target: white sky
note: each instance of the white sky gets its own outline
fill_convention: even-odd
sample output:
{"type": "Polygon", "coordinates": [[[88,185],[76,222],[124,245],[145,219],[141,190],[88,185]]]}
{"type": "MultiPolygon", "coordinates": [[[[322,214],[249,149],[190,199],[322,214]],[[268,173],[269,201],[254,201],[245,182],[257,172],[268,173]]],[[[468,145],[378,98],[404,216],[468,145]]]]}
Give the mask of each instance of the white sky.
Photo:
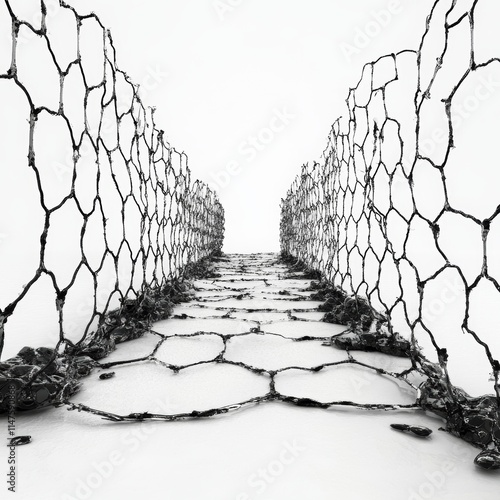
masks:
{"type": "Polygon", "coordinates": [[[349,88],[358,81],[363,64],[384,54],[418,46],[433,0],[427,0],[229,0],[162,0],[124,0],[119,3],[109,0],[69,0],[81,15],[94,10],[112,33],[119,66],[137,83],[149,88],[144,94],[146,104],[157,107],[156,121],[174,147],[188,154],[193,176],[216,185],[226,212],[225,252],[277,251],[279,247],[279,203],[303,163],[318,159],[325,146],[331,123],[344,112],[343,106],[349,88]],[[281,112],[288,116],[283,125],[272,118],[281,112]],[[345,57],[346,43],[359,52],[345,57]],[[260,134],[266,144],[260,141],[252,145],[249,139],[260,134]],[[354,38],[361,32],[369,32],[366,41],[354,38]],[[233,165],[233,174],[224,173],[229,164],[233,165]],[[274,124],[277,132],[262,131],[274,124]]]}

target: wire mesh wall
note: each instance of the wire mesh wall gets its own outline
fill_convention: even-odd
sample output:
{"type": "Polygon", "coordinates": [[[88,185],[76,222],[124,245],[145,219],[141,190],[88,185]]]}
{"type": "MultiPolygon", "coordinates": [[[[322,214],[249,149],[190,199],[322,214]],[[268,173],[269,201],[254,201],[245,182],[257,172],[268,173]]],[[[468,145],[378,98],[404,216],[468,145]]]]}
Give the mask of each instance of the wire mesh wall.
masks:
{"type": "Polygon", "coordinates": [[[123,323],[124,307],[135,314],[142,307],[143,317],[135,315],[137,321],[147,319],[143,310],[146,299],[155,304],[172,294],[190,264],[220,252],[224,235],[224,211],[216,195],[206,184],[192,179],[185,154],[177,152],[164,138],[164,132],[155,126],[154,109],[145,107],[140,98],[139,89],[117,65],[112,37],[95,14],[82,16],[62,1],[48,9],[43,0],[38,5],[38,13],[31,6],[6,0],[0,4],[1,33],[8,29],[9,50],[0,54],[0,99],[4,112],[0,117],[2,136],[2,167],[0,172],[2,249],[0,268],[2,287],[0,306],[0,355],[6,341],[39,327],[36,302],[44,302],[44,314],[49,316],[55,348],[24,349],[13,363],[24,369],[5,362],[0,366],[2,382],[15,380],[19,389],[28,380],[30,389],[18,394],[21,409],[42,406],[50,402],[75,370],[65,355],[101,358],[119,341],[128,339],[123,323]],[[43,383],[38,392],[32,387],[43,383]]]}
{"type": "MultiPolygon", "coordinates": [[[[281,235],[282,252],[321,272],[325,279],[340,289],[384,315],[388,330],[412,342],[415,363],[425,356],[433,361],[447,389],[435,394],[430,408],[442,397],[448,402],[441,405],[441,412],[456,423],[468,412],[464,408],[471,400],[467,393],[448,383],[471,384],[473,379],[481,379],[478,397],[486,384],[495,395],[488,399],[490,423],[498,428],[499,356],[498,318],[495,310],[500,300],[498,247],[500,226],[500,199],[494,185],[498,166],[494,134],[498,132],[498,100],[495,94],[500,73],[496,30],[497,17],[494,3],[483,0],[465,2],[438,0],[433,5],[419,49],[386,55],[364,66],[362,76],[347,98],[348,117],[334,121],[322,161],[304,166],[282,202],[281,235]]],[[[339,310],[331,314],[338,319],[346,307],[337,304],[339,310]]],[[[425,376],[433,375],[424,369],[425,376]]]]}

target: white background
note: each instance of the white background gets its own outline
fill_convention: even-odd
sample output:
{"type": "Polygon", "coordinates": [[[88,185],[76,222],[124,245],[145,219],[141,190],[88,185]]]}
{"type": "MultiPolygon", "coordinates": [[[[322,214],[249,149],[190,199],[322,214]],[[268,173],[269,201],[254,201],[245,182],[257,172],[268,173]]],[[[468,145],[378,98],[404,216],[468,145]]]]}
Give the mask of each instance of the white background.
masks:
{"type": "Polygon", "coordinates": [[[117,52],[117,64],[136,82],[151,90],[143,89],[144,103],[156,107],[157,126],[166,131],[166,136],[173,146],[188,154],[193,175],[216,186],[226,211],[225,252],[277,251],[279,247],[279,204],[302,164],[320,159],[332,122],[343,113],[349,87],[354,87],[359,79],[363,65],[385,54],[406,49],[417,49],[433,2],[429,0],[312,0],[230,0],[215,1],[209,0],[122,1],[118,4],[109,0],[71,0],[71,4],[82,14],[95,10],[105,26],[110,28],[117,52]],[[270,125],[276,110],[285,111],[294,118],[266,144],[259,143],[260,152],[248,144],[249,137],[255,137],[270,125]],[[236,162],[238,174],[226,175],[228,164],[236,162]],[[359,32],[369,34],[364,41],[359,32]]]}

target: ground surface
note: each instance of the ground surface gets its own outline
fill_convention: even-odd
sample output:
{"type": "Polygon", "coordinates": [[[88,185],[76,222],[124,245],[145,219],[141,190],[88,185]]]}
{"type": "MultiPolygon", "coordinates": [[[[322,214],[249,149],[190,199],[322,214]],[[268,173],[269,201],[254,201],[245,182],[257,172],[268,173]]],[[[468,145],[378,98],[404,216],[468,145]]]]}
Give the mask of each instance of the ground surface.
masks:
{"type": "MultiPolygon", "coordinates": [[[[310,281],[287,275],[285,266],[277,263],[276,254],[232,255],[216,265],[220,277],[195,281],[195,300],[175,308],[175,317],[155,324],[151,332],[138,340],[122,344],[104,362],[149,358],[135,363],[113,366],[114,378],[99,381],[99,369],[83,381],[83,388],[72,401],[121,415],[136,412],[175,414],[229,407],[235,411],[216,418],[175,422],[111,423],[90,414],[58,408],[17,416],[17,434],[31,434],[34,442],[17,450],[19,467],[17,498],[42,500],[147,498],[227,500],[362,499],[497,499],[500,475],[479,470],[472,464],[478,450],[439,430],[442,421],[419,410],[388,412],[340,408],[327,410],[301,407],[279,402],[243,406],[239,412],[237,404],[268,395],[273,372],[277,392],[291,398],[311,398],[323,402],[347,400],[363,403],[412,404],[416,397],[411,388],[359,366],[333,364],[348,358],[346,353],[328,345],[328,338],[343,331],[344,327],[319,322],[323,314],[315,310],[320,303],[307,299],[311,292],[304,291],[310,281]],[[434,430],[430,438],[421,439],[391,430],[390,423],[424,424],[434,430]],[[320,372],[312,372],[311,368],[327,364],[320,372]]],[[[356,360],[393,372],[407,368],[407,360],[378,354],[356,353],[356,360]]],[[[7,469],[7,448],[3,462],[7,469]]]]}

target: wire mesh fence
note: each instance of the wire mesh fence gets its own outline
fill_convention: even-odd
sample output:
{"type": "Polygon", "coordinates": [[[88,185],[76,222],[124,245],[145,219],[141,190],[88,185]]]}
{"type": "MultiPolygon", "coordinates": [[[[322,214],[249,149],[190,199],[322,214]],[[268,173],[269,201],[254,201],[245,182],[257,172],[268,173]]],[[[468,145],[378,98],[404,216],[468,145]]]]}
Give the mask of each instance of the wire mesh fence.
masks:
{"type": "MultiPolygon", "coordinates": [[[[273,290],[273,294],[293,295],[296,301],[318,300],[326,321],[346,326],[340,334],[325,338],[282,338],[294,344],[321,341],[321,352],[337,348],[347,351],[347,359],[305,367],[290,366],[269,369],[226,357],[226,349],[238,340],[235,333],[197,331],[192,337],[218,337],[223,346],[213,359],[185,364],[167,363],[158,357],[163,344],[171,345],[178,334],[157,334],[157,342],[146,357],[100,363],[119,343],[151,332],[151,323],[169,316],[176,301],[185,300],[183,277],[205,275],[203,259],[221,253],[225,214],[215,194],[201,182],[191,180],[186,156],[170,146],[154,123],[154,111],[142,105],[138,89],[116,65],[113,41],[95,14],[81,16],[63,1],[51,12],[42,0],[39,15],[28,21],[19,4],[6,0],[0,6],[0,20],[9,28],[10,51],[0,53],[0,99],[17,111],[0,119],[6,166],[0,171],[1,211],[13,214],[1,224],[2,244],[18,249],[22,267],[2,255],[0,269],[7,278],[0,305],[0,348],[24,328],[37,328],[30,304],[42,295],[57,333],[52,349],[24,347],[16,356],[0,364],[0,410],[6,411],[11,387],[15,387],[18,410],[61,404],[117,421],[174,420],[215,416],[261,402],[280,401],[306,407],[346,406],[374,410],[429,409],[447,419],[447,430],[484,449],[477,462],[486,468],[500,468],[499,365],[495,351],[495,302],[483,306],[485,291],[500,297],[492,246],[496,241],[499,208],[492,190],[490,153],[481,159],[483,188],[464,192],[459,181],[467,173],[468,160],[478,142],[460,135],[475,109],[494,94],[498,58],[489,54],[488,2],[435,1],[419,50],[387,55],[365,66],[361,79],[347,98],[348,118],[335,121],[322,162],[304,168],[282,203],[281,238],[283,257],[301,279],[318,280],[306,290],[273,290]],[[174,373],[202,364],[233,365],[270,380],[264,394],[228,405],[176,413],[133,412],[121,415],[69,401],[80,385],[78,380],[95,369],[154,362],[174,373]],[[404,404],[362,403],[346,400],[326,401],[281,393],[274,382],[296,368],[311,374],[345,365],[358,366],[401,382],[415,391],[415,402],[404,404]],[[452,354],[464,342],[471,358],[479,352],[492,379],[495,395],[473,397],[455,385],[456,366],[465,362],[452,354]],[[376,351],[411,360],[411,366],[398,373],[356,358],[356,350],[376,351]],[[441,333],[439,315],[452,324],[456,338],[441,333]],[[82,308],[82,295],[91,302],[82,308]],[[466,48],[456,40],[469,40],[466,48]],[[468,203],[476,197],[480,205],[468,203]]],[[[259,325],[241,336],[263,335],[259,325]]],[[[241,308],[240,313],[255,314],[255,308],[241,308]]],[[[290,305],[287,318],[297,322],[290,305]]],[[[227,305],[227,320],[236,308],[227,305]]],[[[243,300],[241,293],[230,300],[243,300]]]]}
{"type": "Polygon", "coordinates": [[[91,361],[107,355],[117,343],[142,335],[151,321],[170,314],[172,302],[182,297],[184,276],[198,262],[221,251],[224,234],[224,211],[216,195],[207,185],[191,178],[186,155],[172,148],[154,122],[154,110],[142,104],[138,86],[117,66],[112,37],[95,14],[82,16],[64,2],[34,6],[6,0],[0,4],[1,31],[10,49],[0,53],[0,79],[2,166],[0,173],[2,232],[0,273],[2,284],[0,307],[0,353],[9,341],[20,343],[27,330],[43,329],[37,313],[44,315],[52,347],[24,347],[18,355],[0,364],[1,409],[6,410],[6,396],[14,383],[19,410],[42,407],[74,392],[79,384],[75,381],[91,369],[91,361]]]}
{"type": "Polygon", "coordinates": [[[498,131],[498,100],[495,95],[498,79],[498,52],[489,40],[495,37],[495,6],[490,2],[478,0],[469,2],[439,0],[434,3],[418,50],[386,55],[364,66],[362,76],[346,100],[348,115],[334,122],[322,160],[303,167],[281,204],[281,252],[320,272],[327,283],[325,320],[349,324],[353,333],[341,341],[346,348],[383,350],[394,340],[408,342],[407,354],[427,380],[420,387],[419,404],[446,417],[449,430],[480,446],[499,447],[499,357],[498,316],[494,310],[500,299],[497,250],[500,225],[498,192],[493,187],[497,170],[494,131],[498,131]],[[470,387],[475,398],[455,385],[470,387]],[[492,396],[480,396],[487,385],[492,396]],[[481,384],[475,388],[472,379],[481,379],[481,384]]]}

